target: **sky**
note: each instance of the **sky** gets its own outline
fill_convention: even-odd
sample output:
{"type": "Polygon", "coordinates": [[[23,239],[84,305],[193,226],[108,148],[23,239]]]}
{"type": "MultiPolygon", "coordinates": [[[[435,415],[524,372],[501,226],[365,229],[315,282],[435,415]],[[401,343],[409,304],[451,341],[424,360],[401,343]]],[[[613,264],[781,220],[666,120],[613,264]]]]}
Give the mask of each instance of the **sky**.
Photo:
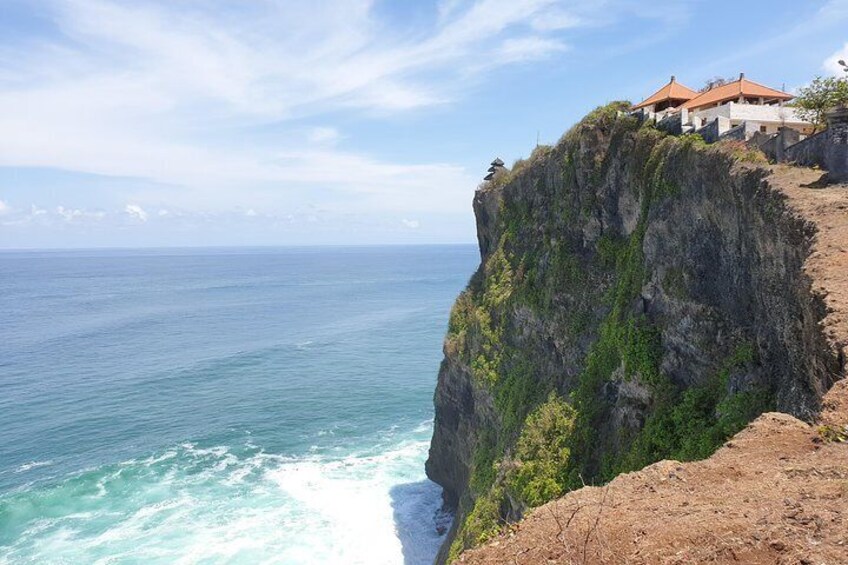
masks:
{"type": "Polygon", "coordinates": [[[498,155],[508,163],[529,154],[536,142],[553,143],[586,112],[613,99],[642,100],[672,76],[696,89],[712,77],[738,75],[793,92],[817,75],[839,74],[838,58],[848,58],[848,0],[651,0],[311,0],[0,0],[0,249],[272,245],[348,245],[475,242],[472,196],[490,161],[498,155]]]}

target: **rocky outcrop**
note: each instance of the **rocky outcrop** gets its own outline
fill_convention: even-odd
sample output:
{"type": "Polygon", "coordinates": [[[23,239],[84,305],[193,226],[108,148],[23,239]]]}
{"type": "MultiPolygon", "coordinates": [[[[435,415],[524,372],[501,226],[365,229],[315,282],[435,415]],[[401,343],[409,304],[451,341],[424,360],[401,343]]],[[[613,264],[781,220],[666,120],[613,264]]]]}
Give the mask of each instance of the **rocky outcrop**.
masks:
{"type": "Polygon", "coordinates": [[[446,503],[456,509],[456,521],[439,558],[443,562],[497,534],[504,522],[517,519],[528,509],[584,484],[600,483],[664,458],[701,459],[759,414],[773,409],[809,421],[819,412],[822,396],[839,377],[844,360],[838,346],[825,336],[819,324],[828,311],[803,269],[814,239],[815,227],[787,206],[785,196],[771,186],[760,156],[732,143],[707,147],[694,136],[671,137],[621,115],[614,104],[593,112],[554,147],[537,148],[533,155],[479,188],[474,200],[481,256],[480,268],[454,306],[435,397],[436,420],[426,473],[444,488],[446,503]]]}

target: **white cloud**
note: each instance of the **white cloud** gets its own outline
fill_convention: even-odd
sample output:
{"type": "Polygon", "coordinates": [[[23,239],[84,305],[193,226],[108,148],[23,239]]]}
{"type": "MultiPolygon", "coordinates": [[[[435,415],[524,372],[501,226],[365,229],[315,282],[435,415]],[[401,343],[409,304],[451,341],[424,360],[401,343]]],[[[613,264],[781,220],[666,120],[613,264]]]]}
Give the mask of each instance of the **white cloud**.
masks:
{"type": "Polygon", "coordinates": [[[70,208],[66,208],[60,205],[56,207],[56,214],[63,218],[65,221],[69,222],[81,217],[83,214],[82,210],[70,208]]]}
{"type": "Polygon", "coordinates": [[[848,77],[848,73],[845,72],[845,67],[839,64],[839,60],[848,61],[848,42],[846,42],[841,49],[835,52],[823,62],[822,68],[829,74],[836,76],[848,77]]]}
{"type": "Polygon", "coordinates": [[[417,220],[402,219],[402,224],[406,227],[410,229],[416,229],[420,228],[420,222],[417,220]]]}
{"type": "Polygon", "coordinates": [[[231,141],[229,131],[272,125],[285,135],[288,120],[353,108],[384,113],[447,103],[469,84],[468,69],[485,72],[493,67],[541,57],[562,50],[562,43],[542,33],[512,40],[516,29],[527,29],[556,4],[556,0],[485,0],[442,3],[442,20],[426,35],[411,37],[388,32],[369,0],[334,0],[306,5],[298,2],[258,3],[220,17],[194,3],[126,3],[113,0],[58,0],[41,4],[62,32],[54,41],[30,42],[26,49],[0,41],[0,68],[13,79],[0,82],[0,165],[45,167],[110,176],[141,178],[172,187],[167,194],[137,193],[135,205],[158,202],[185,208],[225,208],[250,194],[258,201],[289,198],[293,190],[305,194],[317,187],[364,198],[358,204],[405,211],[417,203],[446,210],[465,209],[473,181],[459,169],[445,164],[397,164],[336,148],[341,134],[332,124],[314,128],[307,134],[312,152],[275,137],[249,138],[246,144],[231,141]],[[417,196],[441,182],[440,190],[426,198],[417,196]],[[394,192],[388,199],[371,198],[370,194],[394,192]],[[277,185],[275,193],[257,186],[277,185]]]}
{"type": "Polygon", "coordinates": [[[541,31],[547,31],[568,29],[580,26],[586,22],[583,19],[570,12],[562,10],[552,10],[533,19],[531,23],[534,29],[541,31]]]}
{"type": "Polygon", "coordinates": [[[316,144],[322,144],[331,145],[336,143],[341,137],[340,133],[335,128],[329,127],[315,127],[309,133],[308,138],[311,143],[316,144]]]}
{"type": "Polygon", "coordinates": [[[258,215],[256,211],[254,209],[250,208],[245,212],[245,216],[251,217],[255,217],[258,215]]]}
{"type": "Polygon", "coordinates": [[[7,203],[2,200],[0,200],[0,215],[4,215],[10,212],[11,208],[7,203]]]}
{"type": "Polygon", "coordinates": [[[343,112],[392,113],[450,103],[496,68],[551,56],[567,49],[563,33],[576,26],[593,25],[622,11],[616,2],[548,0],[439,0],[434,25],[407,33],[394,30],[371,0],[286,1],[238,3],[224,14],[198,2],[94,0],[33,0],[32,6],[59,31],[52,39],[29,38],[25,45],[10,36],[0,39],[0,166],[40,167],[142,180],[160,187],[140,189],[126,197],[134,202],[114,214],[145,222],[151,209],[218,212],[238,209],[246,200],[266,214],[279,213],[310,200],[321,200],[332,212],[412,214],[466,213],[476,178],[450,162],[393,162],[344,147],[340,131],[329,119],[343,112]],[[323,124],[309,130],[309,120],[323,124]]]}
{"type": "Polygon", "coordinates": [[[148,219],[148,213],[140,206],[136,204],[127,204],[125,207],[124,212],[131,217],[141,222],[146,222],[148,219]]]}
{"type": "Polygon", "coordinates": [[[554,53],[567,50],[567,46],[563,42],[553,39],[532,36],[505,40],[498,51],[498,56],[501,61],[518,62],[544,58],[554,53]]]}

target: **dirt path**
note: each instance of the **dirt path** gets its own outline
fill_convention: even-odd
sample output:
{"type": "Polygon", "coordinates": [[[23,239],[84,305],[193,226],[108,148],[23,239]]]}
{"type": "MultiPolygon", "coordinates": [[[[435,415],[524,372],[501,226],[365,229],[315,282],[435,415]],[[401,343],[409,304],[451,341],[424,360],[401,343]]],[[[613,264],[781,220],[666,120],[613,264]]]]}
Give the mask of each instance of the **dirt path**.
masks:
{"type": "Polygon", "coordinates": [[[815,249],[806,262],[805,270],[813,280],[813,289],[823,294],[828,308],[828,314],[824,321],[825,333],[833,343],[844,351],[848,344],[848,186],[840,185],[822,188],[814,188],[822,174],[821,171],[787,166],[774,167],[774,173],[769,179],[770,184],[787,195],[790,205],[804,217],[815,224],[818,231],[815,249]]]}
{"type": "MultiPolygon", "coordinates": [[[[765,413],[707,460],[685,464],[664,460],[640,471],[620,476],[605,487],[586,487],[539,508],[498,540],[463,555],[460,563],[522,565],[553,563],[668,564],[734,563],[767,564],[848,564],[848,442],[838,441],[848,429],[848,380],[841,380],[824,398],[821,422],[826,428],[813,427],[784,414],[765,413]]],[[[815,247],[805,266],[814,290],[823,295],[828,312],[823,324],[827,337],[843,352],[848,344],[848,187],[811,188],[822,174],[808,169],[776,167],[768,182],[787,195],[790,206],[819,229],[815,247]]]]}

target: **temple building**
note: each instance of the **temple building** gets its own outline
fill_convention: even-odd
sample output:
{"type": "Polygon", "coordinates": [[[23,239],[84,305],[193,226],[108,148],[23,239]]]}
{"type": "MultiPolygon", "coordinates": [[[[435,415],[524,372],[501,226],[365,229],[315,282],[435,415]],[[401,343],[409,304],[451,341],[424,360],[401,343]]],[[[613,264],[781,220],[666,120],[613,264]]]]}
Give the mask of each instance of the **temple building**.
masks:
{"type": "Polygon", "coordinates": [[[653,120],[676,133],[698,132],[708,141],[712,142],[729,135],[738,139],[749,140],[757,134],[774,135],[782,128],[789,128],[796,131],[802,138],[814,132],[812,124],[800,118],[795,109],[784,104],[794,98],[791,94],[759,84],[746,78],[743,72],[738,80],[717,86],[699,93],[679,83],[672,76],[669,83],[640,103],[633,106],[632,111],[653,120]]]}
{"type": "Polygon", "coordinates": [[[675,76],[671,76],[670,82],[663,86],[656,92],[643,101],[633,107],[632,110],[641,110],[655,114],[663,111],[672,110],[699,96],[699,93],[677,82],[675,76]]]}

